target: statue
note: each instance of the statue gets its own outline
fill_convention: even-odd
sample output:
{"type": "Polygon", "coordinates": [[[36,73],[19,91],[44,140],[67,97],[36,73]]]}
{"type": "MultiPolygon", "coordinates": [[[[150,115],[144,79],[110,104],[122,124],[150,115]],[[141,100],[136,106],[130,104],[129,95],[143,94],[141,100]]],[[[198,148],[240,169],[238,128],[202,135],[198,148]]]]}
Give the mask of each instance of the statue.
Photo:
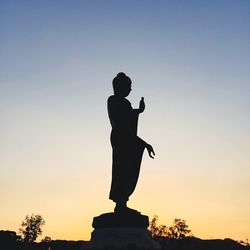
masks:
{"type": "Polygon", "coordinates": [[[113,80],[114,95],[110,96],[107,103],[108,107],[108,114],[112,128],[111,137],[111,143],[113,152],[112,159],[112,180],[109,198],[116,203],[114,212],[135,212],[135,210],[127,207],[127,201],[129,200],[129,196],[134,192],[139,175],[141,162],[144,149],[146,148],[150,157],[153,158],[155,154],[152,146],[137,136],[137,127],[139,114],[143,112],[145,108],[144,98],[142,97],[139,105],[139,109],[133,109],[130,102],[126,98],[129,94],[131,90],[131,79],[123,73],[118,73],[116,77],[113,80]]]}
{"type": "Polygon", "coordinates": [[[127,207],[127,203],[136,186],[139,175],[142,157],[145,147],[150,157],[154,158],[154,152],[153,147],[137,136],[137,127],[139,114],[143,112],[145,108],[144,98],[141,99],[138,109],[133,109],[130,102],[126,98],[129,94],[131,90],[131,79],[123,73],[118,73],[113,80],[114,95],[110,96],[107,103],[110,122],[112,127],[111,138],[111,143],[113,151],[112,168],[112,180],[109,198],[116,203],[114,212],[105,213],[95,217],[94,216],[92,225],[94,229],[91,235],[91,240],[87,250],[119,249],[123,250],[130,249],[142,249],[161,250],[161,246],[153,240],[151,232],[147,229],[149,225],[149,220],[148,216],[144,215],[137,211],[127,207]]]}

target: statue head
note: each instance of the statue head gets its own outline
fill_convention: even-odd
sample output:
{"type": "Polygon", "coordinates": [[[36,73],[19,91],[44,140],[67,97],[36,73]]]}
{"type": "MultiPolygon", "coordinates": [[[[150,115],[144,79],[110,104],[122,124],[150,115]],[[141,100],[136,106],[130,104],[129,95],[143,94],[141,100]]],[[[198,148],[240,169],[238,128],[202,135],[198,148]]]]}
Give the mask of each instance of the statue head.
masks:
{"type": "Polygon", "coordinates": [[[114,78],[112,83],[113,83],[114,94],[116,95],[120,95],[120,96],[124,97],[128,96],[131,90],[131,86],[132,82],[131,80],[125,73],[121,72],[120,73],[119,72],[115,78],[114,78]]]}

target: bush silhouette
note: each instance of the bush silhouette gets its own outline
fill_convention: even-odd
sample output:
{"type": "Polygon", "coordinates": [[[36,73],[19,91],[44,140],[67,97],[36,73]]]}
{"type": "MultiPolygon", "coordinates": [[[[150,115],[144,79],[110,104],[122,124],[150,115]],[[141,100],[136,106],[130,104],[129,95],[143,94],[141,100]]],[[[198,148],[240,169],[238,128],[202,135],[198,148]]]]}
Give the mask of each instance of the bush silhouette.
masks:
{"type": "Polygon", "coordinates": [[[38,236],[42,234],[42,232],[41,228],[45,223],[45,221],[41,215],[37,214],[36,215],[32,214],[31,216],[26,215],[25,220],[21,223],[21,227],[19,230],[19,231],[22,235],[22,240],[25,242],[34,242],[37,238],[38,236]]]}
{"type": "Polygon", "coordinates": [[[193,236],[191,233],[191,231],[186,223],[186,221],[182,219],[179,219],[175,218],[172,226],[168,227],[165,225],[157,225],[158,220],[158,216],[156,214],[150,222],[149,231],[151,231],[153,238],[160,237],[164,237],[176,239],[180,239],[193,236]]]}

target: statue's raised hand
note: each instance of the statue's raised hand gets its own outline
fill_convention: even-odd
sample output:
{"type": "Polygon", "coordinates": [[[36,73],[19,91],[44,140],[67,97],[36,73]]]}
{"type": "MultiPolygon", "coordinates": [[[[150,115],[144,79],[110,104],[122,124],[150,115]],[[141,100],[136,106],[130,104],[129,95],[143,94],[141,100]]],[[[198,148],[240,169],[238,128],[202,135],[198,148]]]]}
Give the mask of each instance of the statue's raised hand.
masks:
{"type": "Polygon", "coordinates": [[[145,106],[144,97],[142,97],[140,101],[139,108],[139,113],[141,113],[145,110],[145,106]]]}
{"type": "Polygon", "coordinates": [[[152,146],[149,144],[148,145],[147,143],[146,148],[148,152],[148,155],[152,158],[154,159],[155,153],[152,146]]]}

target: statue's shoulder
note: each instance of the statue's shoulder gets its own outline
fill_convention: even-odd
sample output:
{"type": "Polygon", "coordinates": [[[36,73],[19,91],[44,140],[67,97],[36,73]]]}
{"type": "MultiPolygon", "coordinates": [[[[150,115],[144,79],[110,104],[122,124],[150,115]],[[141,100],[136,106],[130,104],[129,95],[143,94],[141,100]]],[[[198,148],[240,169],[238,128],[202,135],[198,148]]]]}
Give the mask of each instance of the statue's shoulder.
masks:
{"type": "Polygon", "coordinates": [[[110,95],[112,96],[109,96],[107,101],[108,103],[111,102],[115,101],[116,98],[115,95],[110,95]]]}
{"type": "Polygon", "coordinates": [[[113,95],[109,97],[107,102],[107,106],[109,114],[112,116],[113,113],[116,113],[123,114],[130,111],[132,109],[131,105],[129,101],[123,97],[117,96],[118,95],[113,95]]]}
{"type": "Polygon", "coordinates": [[[126,105],[130,103],[128,100],[122,97],[115,95],[113,95],[109,97],[107,101],[108,103],[108,105],[126,105]]]}
{"type": "Polygon", "coordinates": [[[109,106],[114,106],[117,102],[116,98],[117,99],[114,95],[113,95],[109,97],[107,101],[108,106],[111,107],[109,106]]]}

